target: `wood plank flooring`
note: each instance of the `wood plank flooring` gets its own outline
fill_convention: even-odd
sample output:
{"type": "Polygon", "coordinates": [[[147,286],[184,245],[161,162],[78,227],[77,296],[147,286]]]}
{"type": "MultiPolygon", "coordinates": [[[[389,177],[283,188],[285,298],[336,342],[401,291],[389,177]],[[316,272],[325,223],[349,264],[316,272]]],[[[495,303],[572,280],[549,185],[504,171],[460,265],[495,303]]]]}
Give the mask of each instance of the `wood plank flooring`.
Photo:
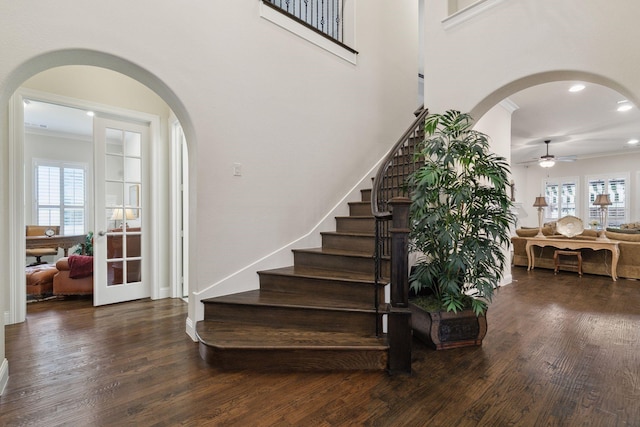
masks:
{"type": "Polygon", "coordinates": [[[6,349],[10,367],[9,385],[0,399],[0,426],[178,426],[563,426],[640,426],[640,281],[620,279],[617,283],[605,277],[562,272],[555,276],[551,270],[514,268],[514,283],[499,290],[488,312],[489,330],[482,347],[435,352],[415,340],[413,372],[410,376],[390,376],[383,372],[311,373],[260,373],[249,371],[222,372],[207,365],[198,354],[198,346],[185,335],[186,304],[180,300],[140,301],[95,308],[86,300],[47,301],[29,304],[26,323],[6,326],[6,349]]]}

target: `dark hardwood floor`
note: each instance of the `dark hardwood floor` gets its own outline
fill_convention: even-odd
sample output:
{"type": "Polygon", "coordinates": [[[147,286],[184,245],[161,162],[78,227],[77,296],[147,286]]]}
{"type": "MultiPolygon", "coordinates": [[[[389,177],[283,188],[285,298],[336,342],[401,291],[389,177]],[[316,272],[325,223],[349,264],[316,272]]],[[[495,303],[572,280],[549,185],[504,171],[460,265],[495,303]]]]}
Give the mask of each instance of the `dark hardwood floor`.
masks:
{"type": "Polygon", "coordinates": [[[198,356],[198,346],[185,335],[186,304],[180,300],[140,301],[95,308],[86,299],[29,303],[26,323],[6,326],[6,350],[10,368],[9,384],[0,399],[0,425],[71,426],[191,426],[214,425],[263,426],[331,426],[354,425],[387,426],[640,426],[640,281],[620,279],[617,283],[603,277],[564,272],[554,276],[552,271],[514,268],[514,283],[500,289],[488,313],[489,330],[482,347],[435,352],[415,341],[412,376],[390,376],[382,372],[264,373],[249,371],[224,372],[210,367],[198,356]]]}

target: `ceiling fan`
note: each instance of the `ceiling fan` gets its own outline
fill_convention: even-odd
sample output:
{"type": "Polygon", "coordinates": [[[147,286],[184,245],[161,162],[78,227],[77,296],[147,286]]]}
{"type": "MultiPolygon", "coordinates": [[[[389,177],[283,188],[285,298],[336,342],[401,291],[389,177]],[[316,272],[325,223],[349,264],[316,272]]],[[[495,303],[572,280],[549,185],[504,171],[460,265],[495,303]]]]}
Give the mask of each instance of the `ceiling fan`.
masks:
{"type": "Polygon", "coordinates": [[[540,157],[538,161],[539,165],[544,168],[549,168],[555,165],[555,161],[566,161],[570,162],[576,160],[576,156],[567,156],[557,157],[557,158],[553,155],[549,155],[549,146],[550,140],[545,140],[546,148],[546,154],[540,157]]]}

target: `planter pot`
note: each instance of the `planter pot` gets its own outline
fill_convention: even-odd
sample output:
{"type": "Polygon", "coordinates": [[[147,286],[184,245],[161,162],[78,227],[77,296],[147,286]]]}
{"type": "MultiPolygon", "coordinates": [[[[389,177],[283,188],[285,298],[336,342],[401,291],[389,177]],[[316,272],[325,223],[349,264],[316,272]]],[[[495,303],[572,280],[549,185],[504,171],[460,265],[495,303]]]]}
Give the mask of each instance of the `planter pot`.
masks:
{"type": "Polygon", "coordinates": [[[444,311],[432,312],[427,311],[413,303],[409,303],[409,307],[412,314],[412,327],[414,335],[419,339],[437,350],[481,345],[487,330],[486,315],[477,316],[472,310],[465,310],[457,313],[444,311]]]}

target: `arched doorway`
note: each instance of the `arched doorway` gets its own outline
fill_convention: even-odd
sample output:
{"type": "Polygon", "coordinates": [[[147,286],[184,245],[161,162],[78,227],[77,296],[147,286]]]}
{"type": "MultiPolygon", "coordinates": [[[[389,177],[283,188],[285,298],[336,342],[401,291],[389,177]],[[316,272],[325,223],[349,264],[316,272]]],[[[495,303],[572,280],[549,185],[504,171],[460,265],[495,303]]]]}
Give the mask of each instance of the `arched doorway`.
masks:
{"type": "Polygon", "coordinates": [[[615,82],[602,76],[584,72],[557,71],[531,75],[508,84],[491,93],[474,108],[476,115],[483,114],[492,103],[508,101],[515,111],[503,124],[510,135],[510,155],[516,202],[520,210],[519,226],[538,227],[537,213],[532,204],[536,196],[545,195],[550,206],[544,209],[543,222],[551,222],[567,215],[578,216],[587,225],[596,222],[597,207],[592,206],[597,194],[610,193],[615,202],[609,208],[609,220],[605,227],[616,227],[635,220],[640,205],[636,199],[636,177],[640,172],[636,165],[640,156],[640,146],[637,142],[640,134],[640,113],[637,101],[631,92],[615,82]],[[539,164],[548,147],[555,160],[555,166],[544,168],[539,164]]]}
{"type": "MultiPolygon", "coordinates": [[[[38,77],[54,69],[58,75],[53,77],[49,74],[46,80],[55,87],[56,77],[60,82],[60,75],[65,73],[65,67],[81,67],[86,66],[100,70],[99,73],[119,76],[120,83],[127,86],[124,90],[131,90],[131,82],[144,87],[166,105],[165,129],[178,123],[184,131],[185,137],[193,147],[193,139],[188,136],[192,133],[189,119],[184,108],[172,91],[168,88],[155,76],[122,59],[92,51],[72,50],[51,53],[34,58],[21,66],[12,73],[9,85],[4,88],[3,95],[0,100],[7,104],[11,95],[25,82],[36,80],[35,86],[42,85],[43,81],[38,81],[38,77]],[[171,115],[171,124],[168,123],[171,115]]],[[[19,200],[24,199],[23,190],[19,179],[20,171],[15,162],[7,178],[10,189],[11,216],[4,224],[12,224],[5,231],[6,240],[10,247],[20,249],[8,251],[13,254],[7,262],[6,270],[9,280],[4,281],[9,289],[2,290],[9,296],[9,323],[24,319],[25,309],[24,286],[24,252],[20,248],[24,238],[21,232],[24,228],[24,217],[19,200]]],[[[53,90],[87,99],[87,93],[79,95],[72,89],[74,79],[63,79],[68,83],[53,90]]],[[[7,142],[12,156],[16,154],[16,143],[21,143],[18,132],[13,132],[7,142]]],[[[172,141],[169,137],[169,133],[163,130],[164,140],[166,151],[161,158],[167,158],[175,150],[170,147],[172,141]]],[[[155,292],[152,297],[157,298],[182,295],[179,290],[165,290],[155,292]]],[[[14,104],[10,106],[10,111],[5,110],[6,117],[20,115],[14,104]]],[[[183,198],[173,195],[162,203],[173,203],[183,198]]],[[[111,103],[110,95],[100,99],[102,105],[111,103]]],[[[156,262],[164,261],[161,256],[155,255],[151,258],[156,262]]],[[[156,269],[154,280],[160,274],[167,274],[156,269]]],[[[134,106],[133,109],[145,109],[140,106],[134,106]]],[[[167,237],[162,240],[169,243],[170,239],[167,237]]],[[[180,186],[176,185],[170,189],[174,190],[180,186]]],[[[170,232],[178,233],[177,229],[170,232]]]]}

